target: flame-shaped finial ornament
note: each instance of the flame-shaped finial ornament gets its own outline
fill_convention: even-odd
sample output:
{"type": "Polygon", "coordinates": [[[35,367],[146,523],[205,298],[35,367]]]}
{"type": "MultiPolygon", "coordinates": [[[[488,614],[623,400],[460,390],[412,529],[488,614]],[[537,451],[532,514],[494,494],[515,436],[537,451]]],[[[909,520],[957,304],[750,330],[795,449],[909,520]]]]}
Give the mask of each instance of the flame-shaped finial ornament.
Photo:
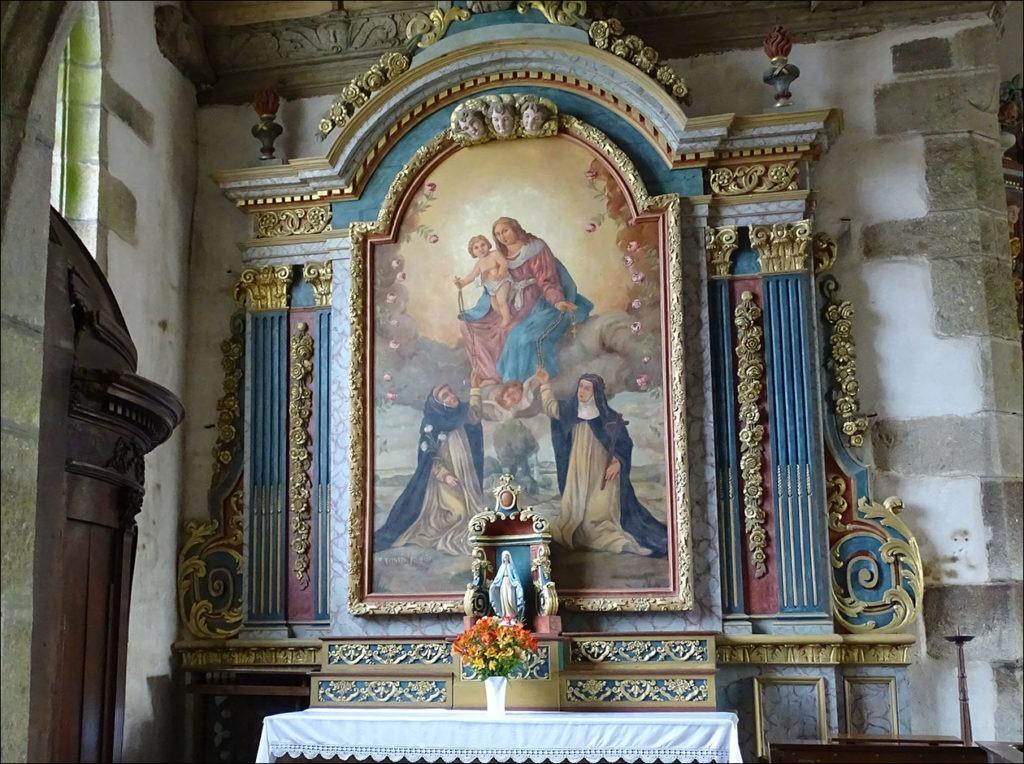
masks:
{"type": "Polygon", "coordinates": [[[792,96],[789,90],[790,84],[799,77],[800,71],[795,65],[788,63],[788,56],[792,48],[792,40],[788,31],[782,25],[776,25],[770,29],[763,43],[764,52],[770,58],[770,66],[763,76],[763,81],[775,89],[776,107],[787,107],[792,96]]]}
{"type": "Polygon", "coordinates": [[[273,89],[267,88],[257,92],[254,97],[253,107],[258,116],[258,122],[251,130],[253,136],[261,142],[260,155],[261,160],[274,159],[274,142],[283,132],[283,127],[274,120],[279,107],[279,97],[273,89]]]}

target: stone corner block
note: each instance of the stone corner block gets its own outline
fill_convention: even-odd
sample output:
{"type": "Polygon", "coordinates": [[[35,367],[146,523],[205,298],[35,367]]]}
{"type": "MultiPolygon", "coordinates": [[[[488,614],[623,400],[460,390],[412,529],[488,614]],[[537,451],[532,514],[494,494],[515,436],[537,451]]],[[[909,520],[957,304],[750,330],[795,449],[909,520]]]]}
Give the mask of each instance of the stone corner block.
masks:
{"type": "Polygon", "coordinates": [[[941,336],[981,335],[1016,340],[1020,337],[1016,319],[1016,296],[1012,284],[1010,263],[978,258],[936,260],[931,265],[931,277],[934,300],[934,319],[936,332],[941,336]]]}
{"type": "Polygon", "coordinates": [[[1006,208],[1006,190],[1002,166],[1002,150],[1000,144],[982,136],[967,134],[929,136],[925,139],[926,181],[930,209],[935,211],[980,207],[1001,212],[1006,208]]]}
{"type": "Polygon", "coordinates": [[[993,581],[1020,581],[1024,576],[1024,561],[1021,553],[1024,543],[1022,508],[1024,504],[1024,481],[1019,479],[1003,480],[986,478],[981,480],[981,505],[983,522],[989,533],[989,540],[987,545],[989,576],[993,581]]]}
{"type": "Polygon", "coordinates": [[[955,132],[975,132],[997,140],[1000,135],[997,118],[999,75],[997,70],[981,70],[962,73],[948,73],[905,78],[877,87],[874,98],[877,135],[892,135],[911,132],[926,134],[937,134],[955,132]]]}
{"type": "MultiPolygon", "coordinates": [[[[998,33],[994,24],[989,22],[961,31],[955,35],[952,42],[952,48],[954,63],[957,68],[969,68],[998,67],[997,53],[1002,44],[998,37],[998,33]]],[[[1012,30],[1007,30],[1006,34],[1013,35],[1012,30]]]]}
{"type": "Polygon", "coordinates": [[[1003,412],[1019,414],[1024,413],[1024,363],[1022,359],[1020,342],[1012,339],[989,338],[982,340],[979,354],[983,389],[983,408],[1003,412]]]}
{"type": "Polygon", "coordinates": [[[136,225],[137,203],[134,195],[124,182],[110,174],[104,167],[100,172],[99,195],[99,222],[129,244],[136,245],[136,225]]]}
{"type": "Polygon", "coordinates": [[[877,418],[871,424],[873,452],[879,471],[915,475],[941,476],[978,475],[1020,478],[1022,470],[1023,451],[1022,416],[992,412],[968,416],[943,416],[901,420],[877,418]]]}
{"type": "Polygon", "coordinates": [[[865,227],[862,234],[864,258],[877,259],[904,257],[922,257],[933,259],[975,257],[1008,262],[1008,241],[1005,212],[977,209],[963,209],[931,213],[922,218],[888,221],[865,227]]]}
{"type": "Polygon", "coordinates": [[[951,45],[949,38],[931,37],[894,45],[891,49],[894,72],[898,74],[919,72],[924,71],[949,69],[952,65],[951,45]]]}
{"type": "Polygon", "coordinates": [[[975,639],[964,646],[967,660],[1008,661],[1019,661],[1022,655],[1021,604],[1024,586],[1020,581],[1005,583],[968,585],[934,586],[925,592],[923,612],[926,634],[926,647],[928,655],[936,659],[952,660],[956,653],[955,646],[945,640],[944,636],[956,634],[959,628],[963,633],[974,635],[975,639]]]}

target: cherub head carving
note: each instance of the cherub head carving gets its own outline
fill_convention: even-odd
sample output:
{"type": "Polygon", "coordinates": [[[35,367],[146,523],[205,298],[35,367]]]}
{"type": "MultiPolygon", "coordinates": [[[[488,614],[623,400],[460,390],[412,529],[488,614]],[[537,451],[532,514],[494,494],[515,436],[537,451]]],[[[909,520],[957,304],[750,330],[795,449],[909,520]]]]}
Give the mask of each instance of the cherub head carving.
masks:
{"type": "Polygon", "coordinates": [[[551,117],[552,113],[548,107],[539,101],[530,100],[522,104],[521,109],[521,117],[523,130],[527,135],[536,136],[542,133],[544,126],[551,117]]]}
{"type": "Polygon", "coordinates": [[[473,141],[477,141],[485,137],[486,133],[486,127],[483,115],[480,111],[473,109],[463,109],[457,118],[457,125],[458,129],[464,136],[473,141]]]}
{"type": "Polygon", "coordinates": [[[491,103],[489,116],[494,133],[500,138],[506,138],[510,137],[514,134],[516,115],[512,105],[500,100],[496,100],[491,103]]]}

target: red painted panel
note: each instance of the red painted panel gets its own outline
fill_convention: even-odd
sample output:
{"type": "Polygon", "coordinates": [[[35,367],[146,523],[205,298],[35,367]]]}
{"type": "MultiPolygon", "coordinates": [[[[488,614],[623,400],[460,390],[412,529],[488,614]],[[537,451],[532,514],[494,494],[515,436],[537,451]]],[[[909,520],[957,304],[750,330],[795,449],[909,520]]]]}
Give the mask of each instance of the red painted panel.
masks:
{"type": "MultiPolygon", "coordinates": [[[[285,571],[287,599],[286,605],[287,621],[292,622],[312,621],[315,611],[313,596],[312,576],[314,569],[313,551],[316,544],[312,520],[312,507],[313,481],[312,468],[307,476],[308,505],[309,549],[307,554],[310,580],[304,587],[294,572],[297,556],[292,546],[295,536],[292,526],[292,518],[290,509],[291,464],[290,451],[292,447],[290,441],[290,434],[293,423],[289,413],[288,422],[289,440],[288,444],[289,456],[287,464],[287,483],[288,489],[286,530],[288,561],[285,571]]],[[[291,310],[289,317],[289,404],[291,384],[291,338],[295,335],[297,323],[305,323],[315,343],[316,310],[309,308],[291,310]]],[[[311,466],[313,457],[313,442],[311,439],[309,446],[311,466]]],[[[312,394],[312,374],[308,386],[312,394]]],[[[309,427],[312,434],[313,423],[311,419],[309,427]]],[[[312,399],[310,405],[315,410],[312,399]]]]}

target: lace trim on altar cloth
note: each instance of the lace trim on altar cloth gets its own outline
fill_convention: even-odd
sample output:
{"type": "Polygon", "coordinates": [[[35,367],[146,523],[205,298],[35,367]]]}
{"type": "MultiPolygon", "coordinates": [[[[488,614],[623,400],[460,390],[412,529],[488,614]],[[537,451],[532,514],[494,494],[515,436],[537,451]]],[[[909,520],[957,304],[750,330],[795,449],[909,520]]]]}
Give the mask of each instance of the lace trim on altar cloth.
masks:
{"type": "Polygon", "coordinates": [[[607,761],[642,762],[652,764],[656,762],[718,762],[723,764],[729,761],[729,753],[727,748],[638,749],[632,748],[571,749],[541,748],[522,749],[504,748],[474,749],[455,747],[375,746],[275,743],[269,746],[272,756],[339,758],[356,757],[380,762],[401,759],[411,762],[432,762],[441,761],[451,764],[455,762],[466,764],[477,760],[485,762],[493,761],[534,762],[570,763],[607,761]]]}

